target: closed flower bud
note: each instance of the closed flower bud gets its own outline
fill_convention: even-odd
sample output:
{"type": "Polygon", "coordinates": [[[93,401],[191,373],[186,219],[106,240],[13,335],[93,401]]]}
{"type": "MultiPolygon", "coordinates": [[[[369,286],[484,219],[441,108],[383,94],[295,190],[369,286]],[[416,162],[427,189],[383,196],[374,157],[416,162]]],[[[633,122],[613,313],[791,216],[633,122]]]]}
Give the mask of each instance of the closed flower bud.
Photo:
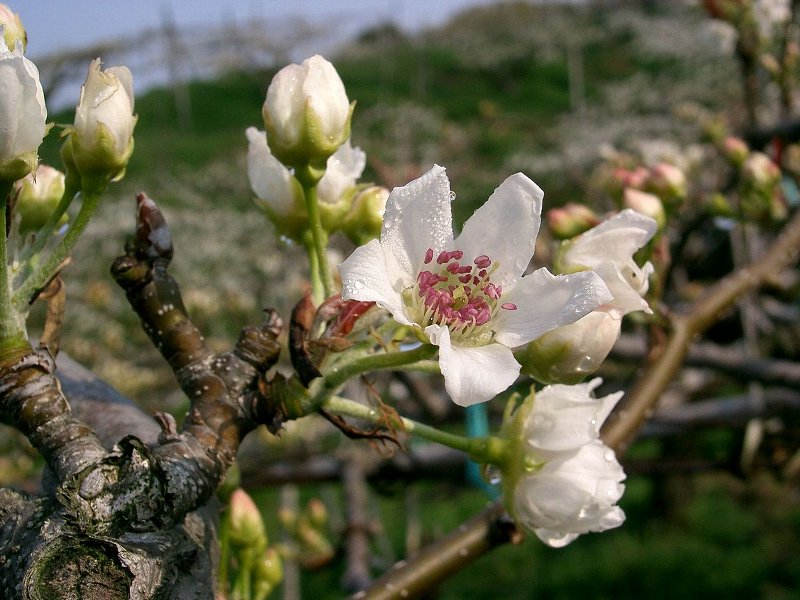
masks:
{"type": "Polygon", "coordinates": [[[541,383],[550,384],[554,383],[571,384],[579,383],[599,368],[618,339],[621,326],[621,316],[602,310],[596,310],[573,323],[554,329],[515,352],[515,357],[522,366],[522,372],[531,376],[541,383]]]}
{"type": "Polygon", "coordinates": [[[660,163],[651,169],[646,188],[656,194],[666,203],[670,204],[685,197],[687,193],[687,180],[685,174],[680,168],[668,163],[660,163]]]}
{"type": "Polygon", "coordinates": [[[386,203],[390,190],[380,186],[368,186],[357,191],[352,200],[350,209],[343,219],[341,226],[342,231],[355,245],[362,245],[371,240],[379,237],[381,230],[386,203]]]}
{"type": "Polygon", "coordinates": [[[590,229],[599,223],[599,219],[592,209],[585,205],[574,203],[567,203],[563,207],[551,209],[547,213],[547,222],[550,230],[557,239],[570,239],[590,229]]]}
{"type": "Polygon", "coordinates": [[[4,41],[0,38],[0,180],[14,181],[23,177],[34,169],[38,160],[37,151],[48,129],[46,122],[47,114],[43,92],[37,67],[21,53],[21,44],[10,52],[4,41]]]}
{"type": "Polygon", "coordinates": [[[276,74],[269,86],[262,112],[271,151],[285,165],[295,167],[311,165],[317,168],[323,168],[328,158],[349,138],[351,117],[353,106],[349,102],[343,83],[333,65],[318,54],[298,64],[292,64],[285,67],[276,74]]]}
{"type": "Polygon", "coordinates": [[[131,71],[126,67],[120,66],[102,70],[100,59],[91,62],[86,80],[81,89],[80,101],[76,109],[74,125],[69,131],[69,139],[74,163],[83,178],[99,176],[106,180],[122,178],[133,149],[133,131],[138,118],[133,114],[134,102],[131,71]]]}
{"type": "Polygon", "coordinates": [[[666,220],[666,216],[663,203],[659,197],[655,195],[630,188],[625,190],[623,197],[623,206],[634,210],[655,220],[660,230],[664,227],[666,220]]]}
{"type": "Polygon", "coordinates": [[[749,153],[749,149],[745,141],[733,136],[726,136],[722,142],[722,153],[731,163],[737,166],[741,166],[743,164],[749,153]]]}
{"type": "Polygon", "coordinates": [[[780,169],[768,156],[760,152],[754,152],[745,160],[742,166],[742,177],[748,183],[759,188],[765,189],[776,185],[780,178],[780,169]]]}
{"type": "Polygon", "coordinates": [[[267,548],[267,536],[261,514],[253,501],[245,491],[241,488],[234,491],[230,498],[228,519],[229,529],[229,535],[231,542],[237,545],[250,548],[267,548]]]}
{"type": "Polygon", "coordinates": [[[27,46],[27,34],[25,29],[18,14],[13,13],[11,9],[6,5],[0,3],[0,25],[3,29],[3,37],[7,48],[15,49],[18,42],[22,44],[22,51],[24,52],[27,46]]]}
{"type": "MultiPolygon", "coordinates": [[[[46,165],[40,164],[36,170],[17,182],[16,186],[19,190],[15,210],[21,217],[20,226],[20,232],[23,234],[40,229],[46,222],[60,201],[65,189],[64,174],[56,169],[46,165]]],[[[65,222],[68,216],[64,215],[61,221],[65,222]]]]}
{"type": "Polygon", "coordinates": [[[265,598],[283,581],[283,565],[279,552],[274,548],[270,547],[264,553],[254,564],[254,598],[265,598]]]}

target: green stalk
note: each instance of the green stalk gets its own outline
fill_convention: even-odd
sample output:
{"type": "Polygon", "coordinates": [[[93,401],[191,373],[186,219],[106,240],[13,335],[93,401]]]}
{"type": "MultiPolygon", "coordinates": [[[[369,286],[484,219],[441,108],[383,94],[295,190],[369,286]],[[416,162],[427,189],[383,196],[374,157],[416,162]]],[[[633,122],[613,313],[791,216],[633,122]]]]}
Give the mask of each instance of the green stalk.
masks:
{"type": "MultiPolygon", "coordinates": [[[[491,436],[476,438],[470,438],[442,431],[431,426],[400,416],[400,424],[405,432],[449,447],[464,452],[477,462],[501,465],[505,464],[510,450],[508,441],[502,438],[491,436]]],[[[323,403],[323,409],[341,416],[347,416],[364,420],[377,424],[383,416],[379,411],[366,405],[338,396],[332,396],[323,403]]]]}
{"type": "Polygon", "coordinates": [[[324,297],[318,301],[316,297],[317,304],[334,293],[334,288],[332,276],[328,263],[326,249],[328,236],[322,225],[317,194],[317,182],[311,183],[307,183],[305,177],[302,181],[303,190],[314,249],[318,262],[318,269],[321,276],[324,293],[324,297]]]}
{"type": "Polygon", "coordinates": [[[42,250],[51,236],[61,218],[67,210],[75,197],[81,190],[80,177],[72,176],[68,173],[65,179],[65,190],[57,206],[44,225],[37,233],[35,243],[20,257],[24,261],[37,254],[42,250]]]}
{"type": "Polygon", "coordinates": [[[312,236],[310,232],[306,232],[303,237],[303,244],[306,250],[309,262],[311,287],[312,287],[312,298],[317,307],[325,300],[326,296],[320,272],[320,264],[312,236]]]}
{"type": "Polygon", "coordinates": [[[101,198],[101,193],[87,193],[84,198],[79,212],[74,221],[69,228],[65,236],[48,257],[22,284],[13,296],[13,305],[20,312],[26,310],[35,294],[52,278],[63,261],[68,257],[98,206],[101,198]]]}
{"type": "Polygon", "coordinates": [[[0,185],[0,349],[5,349],[25,342],[25,333],[20,328],[16,311],[13,310],[11,294],[11,282],[8,267],[8,255],[6,230],[7,218],[7,199],[13,188],[13,182],[3,181],[0,185]]]}

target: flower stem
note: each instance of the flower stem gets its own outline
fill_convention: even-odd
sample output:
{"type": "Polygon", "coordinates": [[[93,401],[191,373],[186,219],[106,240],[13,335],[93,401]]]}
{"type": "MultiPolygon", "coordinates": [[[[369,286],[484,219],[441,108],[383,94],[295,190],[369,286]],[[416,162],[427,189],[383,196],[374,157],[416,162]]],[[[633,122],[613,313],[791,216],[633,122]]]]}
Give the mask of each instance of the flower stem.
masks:
{"type": "Polygon", "coordinates": [[[310,270],[310,276],[312,295],[315,305],[319,306],[326,298],[323,282],[321,278],[319,261],[312,235],[307,230],[303,237],[303,243],[308,257],[310,270]]]}
{"type": "Polygon", "coordinates": [[[342,385],[352,378],[365,373],[383,370],[404,368],[431,358],[437,352],[437,347],[429,344],[424,344],[412,350],[401,352],[390,352],[366,356],[340,366],[333,367],[321,380],[312,396],[303,402],[305,414],[318,410],[328,398],[332,397],[342,385]]]}
{"type": "MultiPolygon", "coordinates": [[[[503,464],[509,451],[508,442],[501,438],[490,436],[475,438],[470,438],[442,431],[434,427],[400,416],[400,425],[403,431],[466,453],[474,460],[481,463],[503,464]]],[[[323,408],[328,411],[336,414],[365,420],[377,424],[384,416],[381,412],[363,404],[338,396],[333,396],[324,401],[323,408]]]]}
{"type": "Polygon", "coordinates": [[[324,294],[323,298],[313,298],[318,305],[326,298],[331,296],[334,292],[333,280],[328,263],[327,256],[327,233],[322,226],[317,193],[317,183],[307,183],[303,181],[303,189],[309,223],[311,231],[314,250],[318,263],[318,270],[321,277],[324,294]]]}
{"type": "Polygon", "coordinates": [[[23,261],[39,253],[44,247],[56,228],[61,218],[67,210],[77,194],[81,191],[80,178],[68,174],[65,178],[65,190],[57,206],[50,216],[45,224],[37,233],[35,242],[21,257],[23,261]]]}
{"type": "Polygon", "coordinates": [[[64,260],[68,257],[98,206],[101,198],[101,193],[87,193],[84,197],[80,210],[74,221],[69,228],[66,234],[47,259],[28,277],[14,294],[13,299],[14,307],[19,311],[25,310],[35,295],[53,276],[64,260]]]}
{"type": "Polygon", "coordinates": [[[0,349],[5,349],[23,342],[25,338],[24,331],[21,331],[17,316],[12,306],[11,291],[11,281],[9,277],[7,239],[6,231],[7,225],[7,198],[13,188],[13,182],[2,181],[0,185],[0,349]]]}

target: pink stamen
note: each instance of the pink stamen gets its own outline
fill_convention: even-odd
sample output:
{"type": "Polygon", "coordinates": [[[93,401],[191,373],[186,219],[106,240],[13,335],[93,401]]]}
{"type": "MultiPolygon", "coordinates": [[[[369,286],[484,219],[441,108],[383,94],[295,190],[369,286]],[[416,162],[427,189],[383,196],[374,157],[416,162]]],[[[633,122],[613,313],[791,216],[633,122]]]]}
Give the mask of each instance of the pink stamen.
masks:
{"type": "Polygon", "coordinates": [[[430,248],[426,251],[424,263],[428,264],[432,261],[433,257],[433,250],[434,249],[430,248]]]}
{"type": "Polygon", "coordinates": [[[490,258],[486,255],[482,255],[475,258],[473,262],[480,269],[484,269],[488,268],[491,264],[490,258]]]}
{"type": "Polygon", "coordinates": [[[500,298],[502,291],[501,287],[495,285],[489,282],[482,290],[488,297],[495,300],[500,298]]]}
{"type": "Polygon", "coordinates": [[[469,283],[471,279],[471,275],[469,274],[464,274],[466,275],[461,275],[458,279],[461,283],[465,284],[469,283]]]}
{"type": "Polygon", "coordinates": [[[517,305],[513,303],[502,303],[501,308],[508,310],[517,310],[517,305]]]}
{"type": "Polygon", "coordinates": [[[487,271],[485,268],[480,270],[478,276],[481,278],[485,278],[487,275],[487,271]]]}

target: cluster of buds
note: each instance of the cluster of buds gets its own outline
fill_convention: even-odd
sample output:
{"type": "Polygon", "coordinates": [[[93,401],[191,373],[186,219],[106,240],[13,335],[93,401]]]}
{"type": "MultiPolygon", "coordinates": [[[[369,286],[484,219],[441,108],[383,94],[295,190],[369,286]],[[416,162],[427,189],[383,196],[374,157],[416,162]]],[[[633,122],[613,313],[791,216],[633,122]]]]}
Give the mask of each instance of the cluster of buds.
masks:
{"type": "Polygon", "coordinates": [[[225,544],[223,560],[230,561],[222,569],[223,574],[230,567],[231,582],[219,582],[223,584],[231,583],[230,593],[227,597],[231,600],[249,600],[250,598],[262,600],[270,595],[283,579],[283,569],[281,557],[275,548],[268,546],[268,539],[262,516],[250,496],[243,489],[236,489],[231,495],[226,517],[222,524],[223,530],[222,536],[225,544]]]}
{"type": "Polygon", "coordinates": [[[656,220],[661,227],[665,223],[667,213],[679,207],[686,197],[688,190],[687,177],[681,168],[666,162],[660,162],[649,168],[639,165],[632,169],[621,167],[614,168],[606,183],[608,191],[621,207],[631,208],[656,220]]]}
{"type": "Polygon", "coordinates": [[[262,208],[281,236],[300,242],[310,227],[302,187],[313,182],[317,187],[321,225],[329,233],[340,230],[357,244],[378,236],[388,191],[378,186],[356,183],[366,166],[366,156],[360,148],[352,146],[349,140],[351,119],[354,103],[349,103],[342,81],[332,64],[320,56],[313,56],[299,65],[293,64],[281,69],[270,83],[262,111],[265,131],[252,127],[247,129],[248,148],[248,176],[257,205],[262,208]]]}
{"type": "Polygon", "coordinates": [[[317,569],[327,564],[333,559],[335,551],[333,545],[327,536],[328,522],[329,518],[327,509],[322,501],[314,498],[309,501],[302,511],[298,512],[285,509],[281,509],[278,514],[279,521],[291,540],[282,550],[285,555],[290,556],[306,568],[311,569],[317,569]]]}
{"type": "Polygon", "coordinates": [[[745,141],[735,136],[723,135],[715,140],[718,151],[726,159],[736,172],[738,180],[736,201],[732,202],[725,196],[719,193],[711,195],[709,199],[709,209],[714,215],[758,221],[779,221],[785,218],[787,213],[786,202],[782,187],[782,173],[779,165],[763,152],[751,151],[745,141]]]}

